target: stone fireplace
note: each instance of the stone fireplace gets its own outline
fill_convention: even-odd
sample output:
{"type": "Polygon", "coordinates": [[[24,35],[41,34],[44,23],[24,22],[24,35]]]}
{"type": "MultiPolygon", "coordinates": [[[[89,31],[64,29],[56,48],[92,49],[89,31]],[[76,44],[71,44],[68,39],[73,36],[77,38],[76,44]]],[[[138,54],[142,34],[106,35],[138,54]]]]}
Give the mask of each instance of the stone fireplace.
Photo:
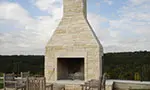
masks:
{"type": "Polygon", "coordinates": [[[102,46],[97,38],[90,25],[88,22],[86,15],[86,0],[63,0],[64,11],[62,20],[56,29],[51,38],[48,42],[45,49],[46,49],[45,54],[45,75],[47,82],[56,82],[62,80],[77,80],[86,81],[92,79],[99,79],[102,73],[102,62],[103,50],[102,46]]]}

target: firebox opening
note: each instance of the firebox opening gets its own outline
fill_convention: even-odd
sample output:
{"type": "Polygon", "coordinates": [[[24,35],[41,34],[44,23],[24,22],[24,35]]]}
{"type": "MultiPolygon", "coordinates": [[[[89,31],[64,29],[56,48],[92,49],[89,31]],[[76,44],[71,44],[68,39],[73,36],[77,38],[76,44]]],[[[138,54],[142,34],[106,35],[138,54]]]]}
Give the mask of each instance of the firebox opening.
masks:
{"type": "Polygon", "coordinates": [[[58,59],[57,64],[57,79],[60,80],[84,80],[84,58],[58,58],[57,61],[58,59]]]}

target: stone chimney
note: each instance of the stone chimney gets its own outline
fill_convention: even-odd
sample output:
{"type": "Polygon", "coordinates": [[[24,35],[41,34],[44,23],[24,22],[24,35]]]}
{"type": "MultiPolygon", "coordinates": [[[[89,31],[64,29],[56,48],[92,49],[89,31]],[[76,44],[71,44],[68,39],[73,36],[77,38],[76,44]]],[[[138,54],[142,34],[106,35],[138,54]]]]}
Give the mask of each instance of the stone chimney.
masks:
{"type": "Polygon", "coordinates": [[[96,36],[87,20],[86,11],[86,0],[63,0],[63,1],[64,10],[63,17],[57,28],[48,42],[46,46],[45,57],[45,75],[47,82],[56,82],[59,80],[73,80],[77,79],[82,81],[86,81],[92,79],[99,79],[102,73],[102,62],[103,50],[102,46],[96,36]]]}

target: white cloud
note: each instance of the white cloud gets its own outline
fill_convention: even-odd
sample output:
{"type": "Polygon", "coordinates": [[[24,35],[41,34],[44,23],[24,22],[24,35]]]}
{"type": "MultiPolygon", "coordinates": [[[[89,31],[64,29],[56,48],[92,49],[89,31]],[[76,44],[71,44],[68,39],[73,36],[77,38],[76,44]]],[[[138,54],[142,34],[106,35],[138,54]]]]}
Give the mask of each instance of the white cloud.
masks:
{"type": "MultiPolygon", "coordinates": [[[[14,31],[3,33],[0,34],[0,53],[3,54],[44,54],[44,49],[46,44],[52,33],[55,29],[58,24],[60,19],[62,15],[62,13],[58,11],[53,11],[52,15],[48,16],[40,16],[36,18],[31,17],[27,10],[26,10],[16,3],[4,2],[6,3],[1,3],[0,8],[0,22],[10,22],[10,19],[15,25],[16,26],[23,26],[17,29],[20,29],[16,31],[14,31]],[[58,14],[59,16],[60,17],[56,17],[58,14]],[[56,16],[54,15],[56,14],[56,16]]],[[[9,28],[9,25],[8,26],[9,28]]]]}
{"type": "MultiPolygon", "coordinates": [[[[150,31],[150,27],[148,22],[150,22],[150,11],[149,13],[150,7],[148,6],[150,3],[150,1],[148,0],[129,0],[127,4],[127,5],[120,9],[118,14],[120,15],[119,19],[115,20],[111,20],[109,21],[110,25],[109,29],[112,33],[113,32],[117,34],[114,36],[118,37],[115,39],[117,40],[115,46],[117,47],[115,48],[120,47],[120,50],[117,51],[128,51],[145,50],[150,50],[150,45],[149,47],[150,41],[149,37],[150,31]]],[[[112,49],[110,49],[111,46],[107,47],[109,48],[108,51],[112,49]]]]}
{"type": "MultiPolygon", "coordinates": [[[[61,10],[62,12],[62,0],[34,0],[33,2],[35,6],[37,6],[40,10],[47,11],[51,14],[55,16],[56,15],[58,15],[56,13],[60,12],[61,10]]],[[[58,16],[59,17],[60,17],[60,15],[58,16]]],[[[56,17],[57,17],[57,16],[56,16],[56,17]]]]}
{"type": "Polygon", "coordinates": [[[27,11],[22,8],[19,4],[15,3],[3,2],[5,3],[0,3],[0,19],[11,20],[13,20],[20,23],[24,25],[29,25],[35,23],[33,19],[32,19],[27,11]]]}
{"type": "Polygon", "coordinates": [[[88,13],[88,17],[87,17],[89,22],[91,25],[98,38],[101,40],[106,39],[105,37],[106,35],[109,31],[107,30],[102,30],[105,28],[101,28],[100,24],[104,22],[107,22],[107,19],[102,17],[99,15],[92,13],[88,13]],[[94,18],[93,19],[93,17],[94,17],[94,18]]]}
{"type": "Polygon", "coordinates": [[[97,1],[96,6],[100,6],[101,4],[102,3],[98,2],[97,1]]]}
{"type": "Polygon", "coordinates": [[[46,10],[50,9],[50,10],[54,7],[52,7],[54,2],[56,1],[54,0],[37,0],[34,2],[36,3],[34,4],[42,10],[46,10]]]}
{"type": "Polygon", "coordinates": [[[105,1],[108,5],[112,5],[114,3],[110,0],[104,0],[104,3],[105,1]]]}
{"type": "Polygon", "coordinates": [[[108,23],[108,19],[101,16],[97,14],[92,13],[88,13],[88,20],[91,25],[93,29],[96,34],[96,35],[103,46],[104,48],[104,52],[108,52],[108,50],[107,48],[106,50],[107,46],[114,45],[114,43],[117,41],[115,39],[117,38],[113,35],[116,33],[110,31],[108,28],[103,28],[101,24],[108,23]]]}
{"type": "Polygon", "coordinates": [[[149,2],[150,2],[149,0],[129,0],[129,3],[132,3],[132,5],[138,5],[143,4],[149,2]]]}

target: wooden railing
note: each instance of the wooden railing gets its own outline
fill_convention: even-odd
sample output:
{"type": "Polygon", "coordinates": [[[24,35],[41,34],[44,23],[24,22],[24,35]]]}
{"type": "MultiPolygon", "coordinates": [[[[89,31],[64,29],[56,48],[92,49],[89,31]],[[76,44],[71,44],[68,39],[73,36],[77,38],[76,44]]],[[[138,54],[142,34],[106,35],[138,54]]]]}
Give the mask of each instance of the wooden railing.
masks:
{"type": "Polygon", "coordinates": [[[137,89],[146,90],[150,90],[150,83],[148,84],[144,83],[140,82],[142,83],[136,83],[132,82],[134,83],[130,82],[114,82],[113,87],[114,90],[128,90],[137,89]]]}

